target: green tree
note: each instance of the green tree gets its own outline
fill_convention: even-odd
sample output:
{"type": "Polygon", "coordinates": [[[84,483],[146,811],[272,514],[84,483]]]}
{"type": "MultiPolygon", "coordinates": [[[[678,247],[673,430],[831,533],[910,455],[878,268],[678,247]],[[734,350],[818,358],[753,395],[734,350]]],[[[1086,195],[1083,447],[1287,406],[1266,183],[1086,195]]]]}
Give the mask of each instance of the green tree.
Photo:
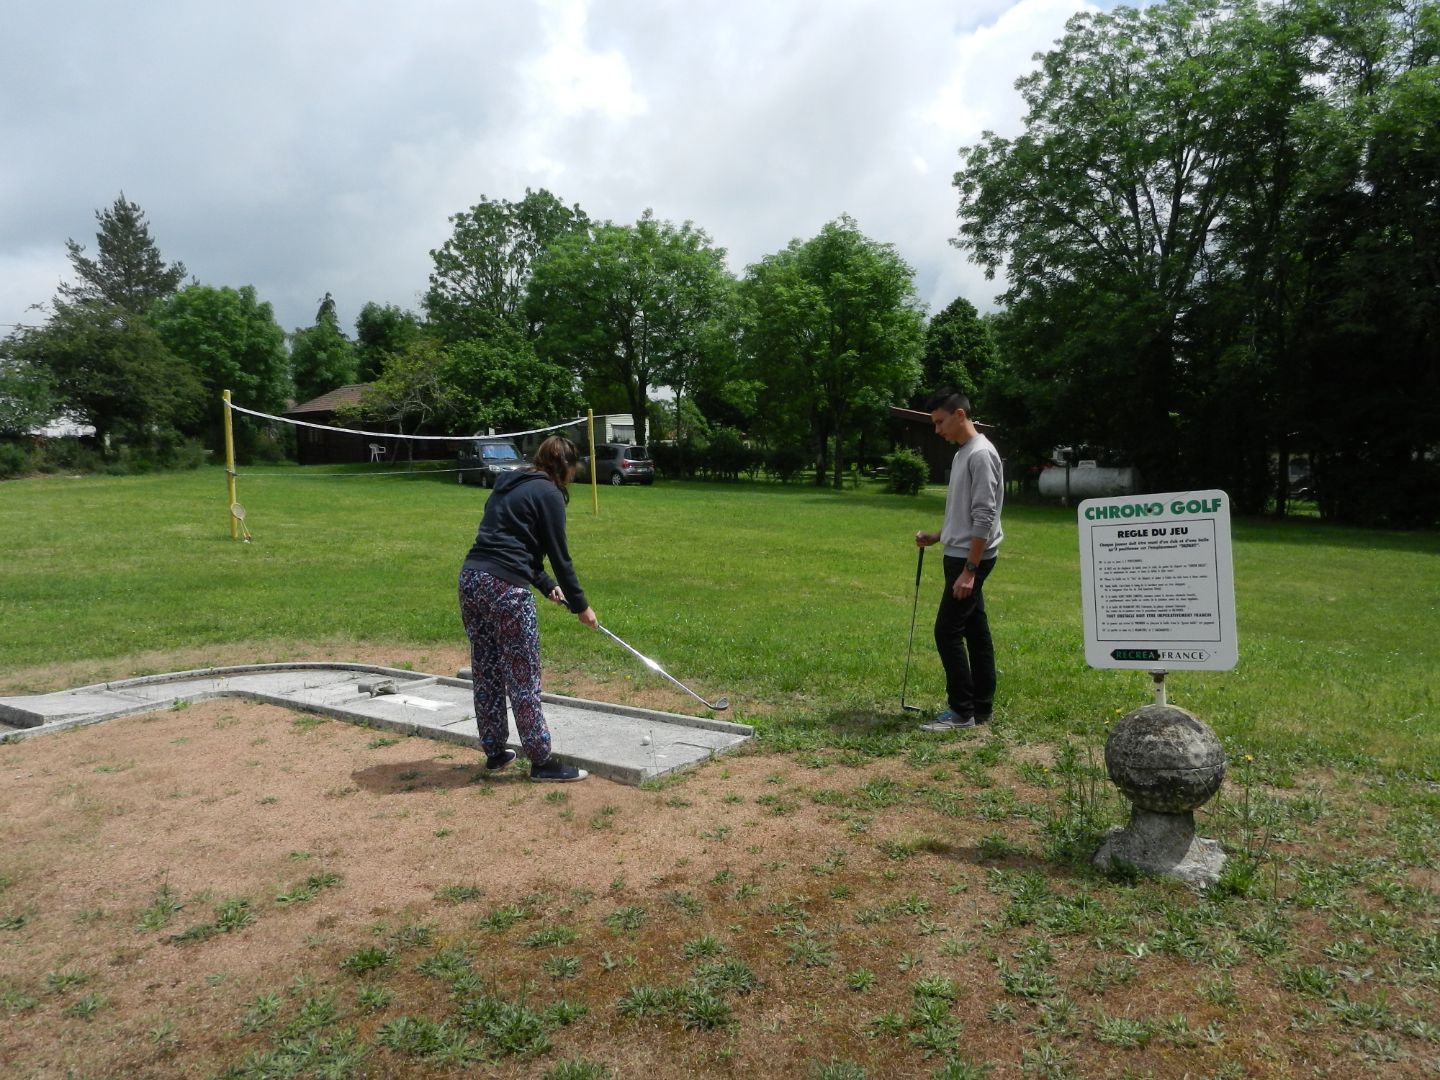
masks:
{"type": "Polygon", "coordinates": [[[61,413],[47,373],[43,368],[10,358],[11,340],[0,342],[0,436],[22,436],[46,424],[61,413]]]}
{"type": "Polygon", "coordinates": [[[528,190],[521,201],[493,200],[483,196],[478,204],[451,217],[453,234],[441,247],[430,252],[434,266],[423,305],[430,322],[447,342],[488,335],[503,323],[520,321],[530,278],[535,265],[548,246],[561,237],[587,227],[588,219],[578,205],[567,207],[546,189],[528,190]]]}
{"type": "Polygon", "coordinates": [[[704,359],[714,322],[722,318],[729,295],[723,250],[713,246],[704,231],[687,222],[680,226],[657,220],[648,209],[634,226],[603,225],[561,237],[552,244],[534,271],[525,312],[538,328],[537,349],[542,357],[567,366],[583,377],[609,382],[623,389],[634,423],[637,443],[646,439],[649,390],[671,378],[686,385],[704,359]]]}
{"type": "Polygon", "coordinates": [[[43,371],[64,411],[78,421],[94,426],[102,450],[109,447],[111,436],[142,442],[195,418],[200,408],[200,385],[193,372],[166,348],[147,319],[154,305],[172,295],[185,273],[183,264],[165,264],[149,231],[144,212],[122,194],[108,210],[98,211],[97,254],[92,259],[75,240],[67,241],[67,253],[76,280],[61,284],[45,326],[21,329],[11,336],[9,348],[13,360],[43,371]]]}
{"type": "Polygon", "coordinates": [[[921,389],[926,394],[941,386],[953,386],[977,402],[988,375],[997,361],[995,344],[988,328],[971,302],[962,297],[954,300],[931,319],[926,328],[924,353],[922,359],[921,389]]]}
{"type": "MultiPolygon", "coordinates": [[[[674,429],[670,436],[683,445],[692,435],[687,423],[694,411],[686,406],[704,392],[723,393],[738,376],[740,321],[737,280],[725,269],[723,249],[710,248],[706,233],[687,225],[661,248],[660,265],[677,285],[670,291],[661,331],[667,341],[655,381],[673,391],[671,403],[650,402],[650,415],[663,414],[662,425],[673,419],[674,429]]],[[[652,442],[657,437],[653,432],[645,437],[652,442]]]]}
{"type": "Polygon", "coordinates": [[[77,281],[60,285],[59,298],[69,304],[110,306],[130,316],[145,315],[156,301],[174,294],[187,273],[183,263],[166,264],[150,234],[146,215],[138,205],[126,199],[122,191],[109,209],[95,212],[100,227],[96,237],[96,258],[86,257],[84,246],[71,239],[66,242],[67,254],[77,281]]]}
{"type": "MultiPolygon", "coordinates": [[[[382,371],[366,387],[352,416],[345,410],[339,411],[338,417],[344,425],[355,421],[373,422],[402,434],[431,434],[430,428],[436,419],[453,415],[457,402],[454,388],[446,377],[447,356],[442,345],[432,337],[418,336],[400,351],[386,354],[382,371]]],[[[415,441],[406,439],[404,443],[408,458],[414,460],[415,441]]]]}
{"type": "Polygon", "coordinates": [[[1317,0],[1315,50],[1325,73],[1325,98],[1312,123],[1326,137],[1310,165],[1299,217],[1305,286],[1295,321],[1291,419],[1297,447],[1309,451],[1321,510],[1327,516],[1362,523],[1378,522],[1410,527],[1440,522],[1440,230],[1440,139],[1440,5],[1431,0],[1317,0]]]}
{"type": "Polygon", "coordinates": [[[954,179],[960,194],[960,245],[969,249],[991,277],[1003,265],[1010,275],[1003,301],[1020,310],[1024,322],[1044,322],[1060,310],[1089,322],[1103,310],[1119,318],[1123,333],[1106,334],[1104,351],[1088,352],[1082,363],[1104,372],[1104,402],[1115,418],[1105,440],[1140,466],[1151,482],[1165,483],[1177,475],[1177,396],[1183,316],[1195,301],[1216,227],[1237,181],[1238,156],[1234,136],[1247,103],[1237,88],[1254,58],[1237,49],[1221,49],[1212,31],[1223,9],[1207,0],[1175,0],[1162,4],[1072,17],[1059,47],[1042,58],[1040,69],[1016,83],[1028,105],[1025,134],[1010,140],[986,132],[978,145],[962,150],[962,167],[954,179]]]}
{"type": "Polygon", "coordinates": [[[351,419],[379,424],[404,434],[480,433],[489,430],[510,431],[546,426],[560,417],[575,416],[580,405],[572,372],[538,358],[529,339],[512,325],[480,338],[446,344],[433,335],[419,334],[400,351],[387,353],[381,373],[367,386],[351,419]]]}
{"type": "Polygon", "coordinates": [[[371,382],[380,376],[388,358],[403,353],[424,334],[424,326],[417,316],[395,305],[381,305],[372,301],[365,304],[357,318],[355,346],[357,358],[357,378],[362,382],[371,382]]]}
{"type": "Polygon", "coordinates": [[[201,386],[193,371],[169,351],[146,319],[125,316],[116,309],[100,304],[57,305],[45,327],[20,332],[13,340],[12,355],[23,364],[44,370],[65,413],[95,429],[98,445],[107,453],[113,438],[130,443],[146,443],[155,436],[195,420],[201,407],[201,386]]]}
{"type": "Polygon", "coordinates": [[[1019,84],[1029,106],[1025,133],[1012,141],[989,135],[962,153],[960,237],[990,273],[1008,271],[1000,362],[985,399],[1032,446],[1048,425],[1050,443],[1090,442],[1141,468],[1151,487],[1225,486],[1243,510],[1286,509],[1289,454],[1309,453],[1325,515],[1411,522],[1440,518],[1440,500],[1414,496],[1439,489],[1440,383],[1436,218],[1440,115],[1440,6],[1432,0],[1298,0],[1282,4],[1173,0],[1146,8],[1075,17],[1059,47],[1019,84]],[[1343,400],[1350,423],[1336,423],[1336,405],[1343,400]]]}
{"type": "Polygon", "coordinates": [[[344,385],[354,384],[357,379],[357,360],[355,348],[339,327],[333,301],[328,292],[318,312],[314,327],[296,329],[291,336],[291,364],[297,400],[306,401],[344,385]]]}
{"type": "MultiPolygon", "coordinates": [[[[203,388],[203,406],[198,416],[180,426],[183,433],[202,439],[211,449],[223,450],[223,420],[220,403],[223,390],[230,389],[234,403],[262,412],[281,413],[294,393],[284,332],[275,319],[271,304],[259,301],[253,285],[236,288],[192,284],[158,305],[150,318],[164,346],[191,368],[203,388]]],[[[246,460],[255,427],[243,424],[236,430],[237,452],[246,460]]]]}
{"type": "Polygon", "coordinates": [[[902,401],[910,394],[920,373],[924,319],[913,285],[913,271],[891,246],[864,237],[851,217],[842,216],[809,241],[793,241],[787,248],[750,267],[740,290],[746,304],[745,349],[755,376],[765,384],[762,410],[778,422],[807,420],[815,441],[816,483],[823,486],[828,471],[836,488],[843,484],[846,448],[860,408],[874,408],[875,401],[902,401]]]}
{"type": "Polygon", "coordinates": [[[446,379],[455,390],[456,421],[460,430],[473,432],[522,430],[549,425],[581,413],[582,407],[574,372],[539,356],[532,342],[522,333],[514,329],[488,337],[449,345],[446,379]]]}

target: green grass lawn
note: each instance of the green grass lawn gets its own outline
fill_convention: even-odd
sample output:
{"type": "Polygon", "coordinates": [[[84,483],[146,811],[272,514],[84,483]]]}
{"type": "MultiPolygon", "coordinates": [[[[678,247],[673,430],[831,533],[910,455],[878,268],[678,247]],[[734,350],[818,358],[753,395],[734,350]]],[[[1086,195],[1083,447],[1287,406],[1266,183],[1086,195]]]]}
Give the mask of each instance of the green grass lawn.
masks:
{"type": "MultiPolygon", "coordinates": [[[[202,645],[430,644],[462,642],[454,582],[487,493],[453,483],[453,475],[383,476],[370,472],[269,467],[241,472],[239,495],[255,538],[251,545],[230,540],[223,471],[115,478],[43,477],[0,484],[0,673],[202,645]]],[[[914,530],[937,527],[944,507],[940,488],[906,499],[870,487],[838,493],[793,485],[665,483],[601,492],[601,515],[591,515],[589,489],[577,489],[570,510],[570,542],[580,577],[602,622],[692,686],[756,705],[756,723],[786,745],[904,739],[911,723],[899,710],[915,568],[914,530]]],[[[1211,722],[1234,750],[1331,762],[1367,761],[1434,774],[1440,751],[1435,682],[1440,662],[1440,536],[1347,530],[1314,522],[1244,521],[1233,527],[1240,661],[1234,672],[1172,674],[1169,699],[1211,722]]],[[[1146,674],[1090,670],[1083,659],[1074,510],[1011,502],[1001,563],[986,586],[1001,668],[999,721],[1022,741],[1100,735],[1115,715],[1151,700],[1146,674]]],[[[637,669],[629,656],[552,605],[541,605],[546,664],[600,675],[637,669]]],[[[938,552],[927,557],[910,683],[912,701],[939,706],[942,677],[928,630],[941,585],[938,552]]]]}
{"type": "MultiPolygon", "coordinates": [[[[459,1065],[518,1080],[640,1075],[930,1076],[1414,1076],[1440,1073],[1440,919],[1436,672],[1440,536],[1369,533],[1307,522],[1236,522],[1234,535],[1241,662],[1234,672],[1173,675],[1169,695],[1213,724],[1231,751],[1229,779],[1198,819],[1229,855],[1221,883],[1204,896],[1124,870],[1106,878],[1089,864],[1101,834],[1127,811],[1096,765],[1108,723],[1151,697],[1144,672],[1092,671],[1083,663],[1074,511],[1011,502],[1003,560],[988,584],[1003,675],[995,725],[962,736],[920,734],[898,707],[915,568],[914,530],[938,524],[944,494],[667,483],[604,493],[598,519],[580,490],[571,508],[572,550],[597,612],[617,632],[707,693],[729,693],[761,737],[735,756],[640,789],[592,783],[561,791],[486,772],[474,755],[284,711],[202,702],[67,736],[2,745],[0,916],[0,1057],[27,1075],[450,1076],[459,1065]]],[[[288,467],[241,473],[253,544],[231,541],[221,470],[157,477],[32,479],[0,485],[0,693],[51,689],[200,652],[233,661],[460,652],[454,581],[486,495],[440,474],[390,478],[363,466],[334,473],[288,467]]],[[[568,678],[650,677],[624,652],[550,604],[540,606],[546,665],[568,678]]],[[[928,635],[941,569],[930,553],[911,686],[916,702],[938,705],[941,676],[928,635]]]]}

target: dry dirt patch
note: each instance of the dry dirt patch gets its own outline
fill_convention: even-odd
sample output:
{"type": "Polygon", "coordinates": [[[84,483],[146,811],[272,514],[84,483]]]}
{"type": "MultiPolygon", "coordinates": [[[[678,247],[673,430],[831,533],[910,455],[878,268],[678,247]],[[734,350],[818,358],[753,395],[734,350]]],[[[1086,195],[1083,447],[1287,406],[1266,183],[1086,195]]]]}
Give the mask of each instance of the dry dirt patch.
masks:
{"type": "MultiPolygon", "coordinates": [[[[989,731],[937,743],[929,762],[838,753],[732,755],[658,789],[634,789],[597,779],[566,786],[530,785],[517,770],[487,777],[472,752],[252,703],[219,700],[1,747],[0,984],[10,1016],[0,1031],[0,1060],[15,1077],[214,1075],[276,1045],[277,1032],[311,1001],[330,999],[337,1020],[370,1049],[349,1076],[447,1076],[455,1070],[374,1045],[382,1026],[404,1016],[446,1019],[456,1007],[444,982],[415,968],[439,951],[458,946],[489,993],[542,1008],[562,1000],[589,1011],[551,1034],[552,1048],[536,1057],[496,1057],[485,1075],[539,1076],[564,1058],[606,1062],[618,1076],[809,1076],[824,1062],[849,1061],[871,1076],[928,1077],[947,1059],[996,1063],[995,1076],[1297,1076],[1358,1065],[1348,1030],[1318,1041],[1290,1029],[1295,1002],[1278,990],[1273,971],[1249,962],[1228,973],[1166,953],[1135,959],[1132,979],[1095,980],[1097,966],[1126,960],[1119,946],[1041,931],[1014,917],[1016,887],[1064,897],[1110,890],[1124,912],[1126,891],[1038,859],[1034,821],[1004,809],[1054,798],[1008,765],[978,772],[973,751],[999,737],[989,731]],[[616,1005],[635,986],[682,987],[697,967],[693,944],[707,936],[756,976],[756,990],[723,995],[730,1019],[709,1030],[672,1015],[625,1020],[616,1005]],[[1224,1036],[1120,1049],[1085,1035],[1095,1011],[1150,1021],[1181,1012],[1193,1033],[1217,1024],[1224,1036]],[[1017,996],[1000,985],[1039,951],[1074,1012],[1057,1021],[1045,996],[1017,996]],[[252,923],[195,940],[178,940],[242,898],[252,923]],[[942,1022],[922,1027],[914,1018],[920,979],[949,994],[942,1022]],[[393,958],[362,978],[343,965],[364,948],[385,948],[393,958]],[[1235,1001],[1198,992],[1204,980],[1229,974],[1235,1001]],[[162,926],[142,924],[163,897],[180,906],[162,926]],[[366,1009],[357,998],[364,984],[388,991],[388,1004],[366,1009]],[[272,1023],[254,1023],[257,1001],[270,997],[279,1011],[272,1023]]],[[[1185,890],[1145,887],[1182,913],[1196,904],[1185,890]]],[[[1393,1075],[1424,1075],[1410,1051],[1393,1075]]]]}

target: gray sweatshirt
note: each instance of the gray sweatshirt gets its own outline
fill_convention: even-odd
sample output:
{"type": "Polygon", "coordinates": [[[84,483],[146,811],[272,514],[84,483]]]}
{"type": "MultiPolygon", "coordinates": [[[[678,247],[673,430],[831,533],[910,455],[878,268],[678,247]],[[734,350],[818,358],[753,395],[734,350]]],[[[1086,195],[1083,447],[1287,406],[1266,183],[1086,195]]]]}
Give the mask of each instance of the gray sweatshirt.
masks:
{"type": "Polygon", "coordinates": [[[941,540],[946,557],[968,558],[971,539],[979,535],[987,540],[983,559],[995,557],[1003,537],[1001,517],[1004,489],[1001,460],[995,447],[985,436],[978,433],[956,451],[951,468],[941,540]]]}

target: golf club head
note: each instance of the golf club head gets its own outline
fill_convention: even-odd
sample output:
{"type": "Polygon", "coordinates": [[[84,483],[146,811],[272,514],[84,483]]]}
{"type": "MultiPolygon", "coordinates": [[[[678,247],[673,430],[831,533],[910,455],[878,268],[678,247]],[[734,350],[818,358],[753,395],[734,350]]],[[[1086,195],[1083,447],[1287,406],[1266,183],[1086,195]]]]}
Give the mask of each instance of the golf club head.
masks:
{"type": "Polygon", "coordinates": [[[730,704],[728,697],[722,696],[715,701],[710,707],[717,711],[729,710],[730,704]]]}
{"type": "Polygon", "coordinates": [[[902,703],[902,710],[907,712],[922,713],[923,709],[919,707],[902,703]]]}

